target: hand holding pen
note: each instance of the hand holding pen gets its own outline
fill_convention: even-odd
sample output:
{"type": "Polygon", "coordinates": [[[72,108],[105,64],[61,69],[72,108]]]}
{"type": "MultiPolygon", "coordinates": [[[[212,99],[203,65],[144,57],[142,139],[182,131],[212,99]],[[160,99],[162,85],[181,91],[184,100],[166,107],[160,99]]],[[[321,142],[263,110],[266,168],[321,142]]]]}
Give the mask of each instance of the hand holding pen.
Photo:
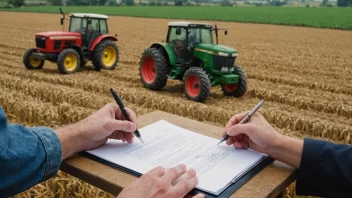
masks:
{"type": "MultiPolygon", "coordinates": [[[[131,121],[123,103],[122,102],[122,101],[113,88],[110,88],[110,91],[112,94],[123,114],[128,121],[131,121]]],[[[139,140],[143,143],[144,143],[141,137],[140,133],[137,128],[134,132],[134,133],[139,140]]]]}
{"type": "MultiPolygon", "coordinates": [[[[261,100],[248,114],[247,113],[245,117],[241,118],[241,120],[239,123],[236,117],[235,116],[232,118],[235,118],[236,124],[242,124],[247,123],[253,114],[258,111],[260,107],[264,104],[264,100],[261,100]]],[[[230,136],[226,133],[224,137],[219,141],[218,145],[224,141],[226,141],[229,137],[230,136]]]]}

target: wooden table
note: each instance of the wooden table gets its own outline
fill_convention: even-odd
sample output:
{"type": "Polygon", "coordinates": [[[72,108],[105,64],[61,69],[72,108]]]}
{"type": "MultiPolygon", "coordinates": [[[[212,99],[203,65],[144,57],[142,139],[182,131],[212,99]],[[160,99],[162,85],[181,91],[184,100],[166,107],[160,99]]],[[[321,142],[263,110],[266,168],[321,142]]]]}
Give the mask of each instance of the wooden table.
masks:
{"type": "MultiPolygon", "coordinates": [[[[136,177],[120,171],[92,160],[80,155],[76,155],[62,162],[61,170],[84,181],[100,188],[114,195],[118,195],[122,189],[124,187],[136,179],[136,177]]],[[[277,161],[275,161],[259,173],[250,180],[232,195],[231,197],[243,197],[247,198],[254,197],[277,197],[282,196],[282,192],[295,180],[295,171],[292,167],[277,161]]],[[[222,128],[208,124],[186,118],[160,111],[156,111],[139,117],[138,118],[138,127],[140,128],[162,119],[179,126],[215,138],[220,138],[222,128]]]]}

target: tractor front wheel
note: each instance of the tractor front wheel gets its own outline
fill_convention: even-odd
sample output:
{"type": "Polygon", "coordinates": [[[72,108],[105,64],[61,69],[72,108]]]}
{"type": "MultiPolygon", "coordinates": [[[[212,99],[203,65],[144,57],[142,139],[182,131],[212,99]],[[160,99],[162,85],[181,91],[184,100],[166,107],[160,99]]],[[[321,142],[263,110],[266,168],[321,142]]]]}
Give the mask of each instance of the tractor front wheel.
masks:
{"type": "Polygon", "coordinates": [[[23,62],[26,68],[30,70],[37,69],[42,69],[42,68],[44,64],[44,60],[40,60],[40,59],[33,58],[33,53],[37,52],[37,50],[33,48],[26,50],[23,57],[23,62]]]}
{"type": "Polygon", "coordinates": [[[119,59],[119,52],[118,47],[114,41],[110,40],[104,40],[96,46],[92,56],[92,60],[95,70],[100,71],[101,69],[112,70],[116,67],[119,59]]]}
{"type": "Polygon", "coordinates": [[[201,102],[205,100],[209,95],[210,91],[210,81],[207,75],[203,69],[201,68],[194,67],[189,69],[185,72],[185,74],[183,80],[183,86],[186,98],[187,98],[194,101],[201,102]]]}
{"type": "Polygon", "coordinates": [[[168,67],[165,56],[157,49],[155,48],[147,48],[143,53],[140,62],[139,73],[141,80],[141,81],[146,88],[153,90],[161,90],[167,83],[167,74],[169,70],[168,67]]]}
{"type": "Polygon", "coordinates": [[[76,50],[68,48],[69,49],[64,49],[59,55],[57,63],[59,72],[63,74],[68,74],[76,72],[79,69],[80,65],[80,57],[76,50]]]}
{"type": "Polygon", "coordinates": [[[225,84],[221,85],[223,93],[227,96],[240,97],[244,95],[247,90],[247,79],[245,74],[241,67],[240,67],[236,65],[234,67],[234,73],[239,75],[239,79],[237,83],[235,84],[225,84]]]}

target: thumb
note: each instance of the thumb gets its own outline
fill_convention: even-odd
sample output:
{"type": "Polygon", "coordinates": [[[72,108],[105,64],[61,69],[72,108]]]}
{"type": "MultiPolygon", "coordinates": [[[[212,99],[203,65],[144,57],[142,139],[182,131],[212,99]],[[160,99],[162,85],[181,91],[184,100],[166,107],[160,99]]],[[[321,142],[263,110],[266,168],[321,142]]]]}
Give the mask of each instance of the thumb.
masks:
{"type": "Polygon", "coordinates": [[[111,132],[119,130],[119,131],[130,132],[134,132],[137,128],[136,124],[132,122],[124,120],[111,120],[109,123],[109,127],[107,128],[111,129],[111,132]]]}
{"type": "Polygon", "coordinates": [[[253,126],[251,126],[253,125],[249,123],[247,124],[237,124],[227,129],[226,134],[228,134],[230,136],[236,136],[242,134],[246,134],[248,137],[250,132],[251,131],[253,126]]]}

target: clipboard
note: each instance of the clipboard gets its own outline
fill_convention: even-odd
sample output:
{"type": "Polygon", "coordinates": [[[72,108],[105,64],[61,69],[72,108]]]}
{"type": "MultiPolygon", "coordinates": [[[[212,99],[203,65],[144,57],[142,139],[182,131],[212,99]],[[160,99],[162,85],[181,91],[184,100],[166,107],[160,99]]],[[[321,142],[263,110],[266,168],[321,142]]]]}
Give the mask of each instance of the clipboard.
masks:
{"type": "MultiPolygon", "coordinates": [[[[200,193],[204,194],[206,198],[225,198],[230,196],[242,186],[267,166],[271,164],[275,160],[269,156],[265,156],[261,161],[251,168],[233,183],[231,184],[218,195],[214,195],[210,193],[194,188],[189,194],[191,195],[195,195],[199,193],[200,193]]],[[[140,173],[119,165],[108,161],[98,157],[94,155],[84,151],[79,153],[81,154],[81,155],[90,159],[98,162],[113,168],[119,170],[137,177],[139,177],[143,174],[140,174],[140,173]]]]}

